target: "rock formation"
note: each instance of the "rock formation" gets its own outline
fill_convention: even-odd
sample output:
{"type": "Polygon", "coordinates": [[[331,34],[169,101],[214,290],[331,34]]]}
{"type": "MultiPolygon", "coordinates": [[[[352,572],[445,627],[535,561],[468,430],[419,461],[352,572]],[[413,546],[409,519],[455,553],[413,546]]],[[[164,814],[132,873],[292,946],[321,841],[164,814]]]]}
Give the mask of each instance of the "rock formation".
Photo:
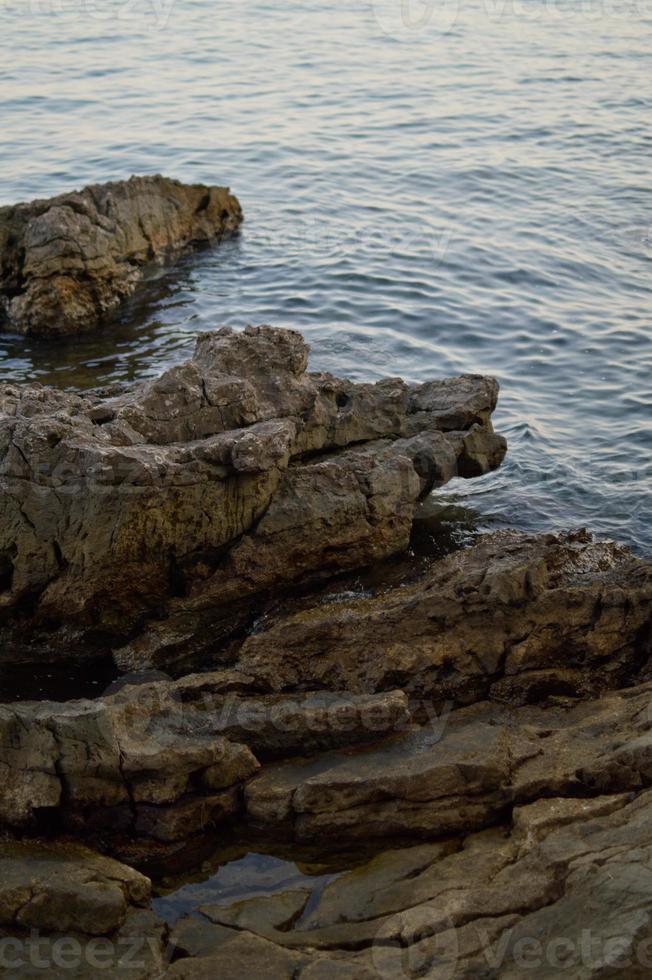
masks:
{"type": "MultiPolygon", "coordinates": [[[[318,979],[337,973],[355,980],[393,979],[409,967],[419,975],[458,980],[556,976],[562,968],[581,978],[648,977],[652,964],[649,864],[652,805],[651,722],[652,684],[646,683],[587,702],[571,700],[544,708],[483,702],[453,711],[437,732],[427,727],[379,744],[371,753],[330,753],[309,763],[284,763],[264,769],[247,784],[248,806],[278,830],[291,811],[295,835],[321,841],[348,836],[363,842],[376,833],[385,843],[378,856],[360,859],[352,871],[335,874],[325,888],[311,885],[218,904],[201,901],[193,916],[177,921],[168,940],[166,927],[146,910],[150,883],[131,870],[71,843],[6,842],[0,846],[0,914],[5,935],[19,939],[18,952],[25,956],[31,940],[20,930],[40,929],[42,959],[54,954],[59,936],[78,937],[82,952],[95,936],[133,938],[149,971],[128,975],[194,979],[219,974],[239,980],[252,976],[318,979]],[[390,835],[429,837],[427,841],[392,843],[390,835]]],[[[215,687],[216,680],[197,677],[181,683],[180,695],[191,700],[215,687]]],[[[231,675],[223,684],[237,691],[237,679],[231,675]]],[[[112,975],[123,976],[118,962],[112,975]]]]}
{"type": "Polygon", "coordinates": [[[179,980],[194,980],[208,976],[290,978],[325,980],[335,975],[355,980],[394,980],[398,977],[421,976],[442,980],[518,980],[531,976],[543,980],[565,975],[584,980],[649,977],[652,966],[652,911],[648,868],[652,849],[652,791],[645,792],[548,798],[514,808],[499,827],[450,839],[388,850],[351,872],[338,875],[321,893],[276,893],[265,901],[255,898],[228,905],[202,905],[202,918],[183,918],[172,931],[177,958],[165,976],[179,980]],[[288,926],[288,908],[295,910],[288,926]]]}
{"type": "Polygon", "coordinates": [[[50,199],[0,208],[0,325],[4,316],[6,329],[52,338],[93,328],[99,320],[133,293],[149,266],[166,262],[188,247],[211,243],[237,229],[243,219],[239,203],[227,188],[185,184],[159,176],[133,177],[127,181],[90,186],[79,192],[69,193],[50,199]]]}
{"type": "Polygon", "coordinates": [[[0,704],[0,978],[39,976],[34,950],[55,976],[63,941],[75,941],[75,978],[96,977],[97,941],[107,941],[111,976],[293,980],[390,980],[413,975],[442,980],[549,978],[566,969],[577,978],[649,977],[652,967],[652,832],[652,564],[613,542],[596,541],[585,531],[536,535],[499,531],[420,569],[413,579],[369,594],[326,594],[328,580],[405,551],[422,497],[454,476],[475,477],[500,465],[506,446],[490,425],[498,385],[475,375],[411,386],[396,378],[366,386],[307,371],[307,348],[298,334],[261,327],[202,335],[192,359],[131,390],[78,395],[35,386],[0,385],[0,655],[6,664],[111,654],[127,674],[96,700],[0,704]],[[195,866],[215,843],[233,841],[233,831],[261,847],[354,849],[346,867],[312,884],[213,902],[202,899],[169,930],[150,908],[151,881],[132,867],[195,866]],[[201,671],[174,678],[141,668],[168,667],[178,674],[195,660],[201,671]],[[138,957],[133,967],[117,954],[130,943],[138,957]]]}
{"type": "Polygon", "coordinates": [[[328,604],[276,618],[233,644],[233,666],[181,678],[130,684],[93,701],[0,705],[0,821],[7,829],[37,832],[54,820],[69,833],[99,836],[115,853],[148,856],[231,819],[246,819],[301,839],[437,835],[474,830],[500,818],[507,808],[551,794],[630,790],[652,778],[646,767],[647,686],[587,703],[575,700],[646,680],[652,673],[652,565],[614,544],[595,542],[586,533],[534,536],[501,532],[437,563],[417,583],[385,592],[382,596],[328,604]],[[350,748],[363,743],[380,743],[352,756],[350,748]]]}
{"type": "Polygon", "coordinates": [[[4,979],[69,976],[79,980],[91,980],[99,974],[145,980],[162,976],[167,966],[167,927],[150,911],[151,884],[149,879],[130,868],[78,844],[67,842],[0,841],[0,977],[4,979]]]}
{"type": "Polygon", "coordinates": [[[202,675],[177,681],[126,687],[114,695],[91,701],[24,703],[0,706],[0,830],[44,832],[54,824],[69,833],[90,837],[98,834],[114,851],[123,848],[127,838],[131,854],[158,852],[242,813],[242,787],[260,766],[249,745],[264,759],[283,757],[304,751],[368,742],[405,727],[409,720],[406,697],[401,691],[375,696],[318,695],[258,697],[242,693],[249,679],[227,673],[202,675]]]}
{"type": "Polygon", "coordinates": [[[260,824],[292,822],[294,835],[301,840],[412,836],[430,837],[464,833],[495,823],[513,806],[530,803],[543,796],[584,797],[639,789],[652,785],[650,700],[652,684],[607,695],[596,701],[561,708],[525,706],[516,708],[484,702],[454,711],[441,721],[357,755],[340,752],[269,766],[249,783],[245,792],[248,817],[260,824]]]}
{"type": "Polygon", "coordinates": [[[477,545],[458,551],[438,562],[416,583],[389,590],[375,597],[352,597],[344,601],[313,606],[295,614],[273,619],[244,640],[236,664],[264,690],[279,691],[328,688],[366,694],[401,687],[412,699],[463,704],[489,697],[514,703],[541,701],[551,695],[585,695],[622,685],[652,666],[652,566],[613,542],[595,541],[585,531],[565,534],[536,535],[502,532],[481,536],[477,545]]]}
{"type": "Polygon", "coordinates": [[[228,329],[200,336],[193,359],[168,370],[160,378],[113,397],[74,394],[32,385],[0,385],[0,621],[1,658],[7,662],[101,655],[115,649],[121,667],[167,666],[192,654],[206,655],[253,621],[257,599],[263,594],[369,564],[406,549],[418,500],[454,475],[476,476],[498,466],[506,446],[490,425],[498,388],[494,380],[471,375],[413,386],[397,379],[362,385],[307,371],[307,347],[298,333],[261,326],[236,333],[228,329]]]}
{"type": "Polygon", "coordinates": [[[100,855],[81,845],[72,843],[58,844],[12,841],[2,841],[0,845],[0,927],[17,926],[63,932],[70,931],[99,936],[114,932],[123,925],[130,907],[148,907],[151,897],[151,883],[146,877],[112,859],[100,855]]]}

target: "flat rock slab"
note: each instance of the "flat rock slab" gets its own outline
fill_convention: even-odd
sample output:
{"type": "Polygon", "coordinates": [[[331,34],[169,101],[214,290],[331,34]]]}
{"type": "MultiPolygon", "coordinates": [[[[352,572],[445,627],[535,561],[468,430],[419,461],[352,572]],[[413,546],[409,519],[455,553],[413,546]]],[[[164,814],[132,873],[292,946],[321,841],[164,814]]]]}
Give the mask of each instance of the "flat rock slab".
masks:
{"type": "Polygon", "coordinates": [[[213,242],[238,228],[243,218],[239,203],[226,187],[188,185],[159,176],[146,176],[120,182],[90,186],[81,191],[30,203],[0,208],[0,324],[13,331],[47,337],[57,337],[91,329],[135,290],[150,265],[166,262],[185,248],[213,242]]]}
{"type": "Polygon", "coordinates": [[[651,684],[646,684],[568,708],[511,708],[487,702],[459,710],[414,734],[400,736],[365,751],[327,753],[312,760],[282,763],[268,767],[248,783],[245,793],[248,816],[257,824],[291,823],[296,839],[363,839],[396,835],[432,836],[464,832],[496,822],[509,807],[535,800],[540,796],[587,795],[634,790],[652,784],[652,735],[650,731],[651,684]]]}

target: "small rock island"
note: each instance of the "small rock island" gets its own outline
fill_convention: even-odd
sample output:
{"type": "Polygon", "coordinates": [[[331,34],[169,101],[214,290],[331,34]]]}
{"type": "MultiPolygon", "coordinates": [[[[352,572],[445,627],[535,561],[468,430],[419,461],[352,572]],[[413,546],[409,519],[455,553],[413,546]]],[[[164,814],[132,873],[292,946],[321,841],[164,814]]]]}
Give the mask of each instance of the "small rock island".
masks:
{"type": "Polygon", "coordinates": [[[95,185],[47,200],[0,208],[0,327],[19,333],[44,337],[58,337],[90,330],[134,292],[150,266],[163,264],[189,248],[210,244],[237,230],[242,220],[241,206],[228,188],[202,185],[188,185],[159,176],[148,176],[102,185],[95,185]]]}

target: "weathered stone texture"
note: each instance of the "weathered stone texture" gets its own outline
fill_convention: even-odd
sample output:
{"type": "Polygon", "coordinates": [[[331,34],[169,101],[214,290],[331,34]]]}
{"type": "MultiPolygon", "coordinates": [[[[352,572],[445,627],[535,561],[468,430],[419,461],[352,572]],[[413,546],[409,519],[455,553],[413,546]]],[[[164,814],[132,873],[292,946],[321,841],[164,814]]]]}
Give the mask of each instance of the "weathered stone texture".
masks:
{"type": "Polygon", "coordinates": [[[0,208],[0,320],[10,330],[52,338],[90,329],[134,292],[149,265],[164,263],[186,248],[212,242],[237,229],[243,219],[239,203],[227,188],[201,185],[188,185],[159,176],[149,176],[96,186],[50,199],[0,208]]]}

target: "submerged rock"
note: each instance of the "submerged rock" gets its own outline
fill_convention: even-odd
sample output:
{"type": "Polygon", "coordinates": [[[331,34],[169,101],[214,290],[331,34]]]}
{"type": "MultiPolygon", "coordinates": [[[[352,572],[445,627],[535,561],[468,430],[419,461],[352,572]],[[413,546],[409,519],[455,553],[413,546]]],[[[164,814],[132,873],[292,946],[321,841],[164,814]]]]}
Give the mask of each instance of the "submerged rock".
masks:
{"type": "Polygon", "coordinates": [[[116,658],[124,670],[164,666],[212,651],[253,621],[256,603],[263,594],[370,564],[407,548],[416,507],[426,492],[456,475],[475,476],[501,464],[506,442],[493,432],[490,418],[499,392],[496,381],[474,375],[410,386],[398,378],[362,385],[307,371],[308,348],[298,333],[258,326],[237,334],[228,328],[199,338],[193,359],[167,370],[160,378],[113,398],[74,394],[34,385],[0,385],[0,657],[6,661],[50,660],[104,654],[119,647],[116,658]]]}
{"type": "Polygon", "coordinates": [[[90,187],[46,200],[0,208],[0,324],[4,314],[6,328],[26,334],[54,337],[91,329],[100,319],[133,293],[149,265],[161,264],[188,247],[210,243],[237,229],[243,219],[239,203],[227,188],[202,185],[189,185],[159,176],[148,176],[90,187]]]}

